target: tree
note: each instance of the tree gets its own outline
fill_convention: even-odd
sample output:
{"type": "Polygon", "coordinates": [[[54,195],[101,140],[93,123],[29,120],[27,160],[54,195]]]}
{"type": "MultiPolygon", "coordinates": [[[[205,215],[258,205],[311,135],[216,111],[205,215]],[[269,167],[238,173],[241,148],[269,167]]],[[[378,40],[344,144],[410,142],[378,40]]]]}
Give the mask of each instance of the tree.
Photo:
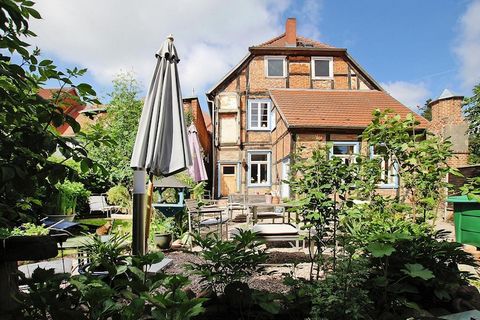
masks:
{"type": "Polygon", "coordinates": [[[465,99],[464,103],[466,107],[465,110],[465,114],[466,118],[469,122],[469,133],[470,163],[480,163],[480,83],[473,88],[473,95],[465,99]]]}
{"type": "Polygon", "coordinates": [[[428,98],[430,99],[427,99],[424,105],[425,106],[423,106],[419,108],[420,114],[421,116],[430,121],[432,120],[432,109],[430,104],[432,101],[432,99],[428,98]]]}
{"type": "Polygon", "coordinates": [[[36,48],[31,50],[25,40],[36,36],[29,28],[29,19],[41,19],[40,14],[33,8],[34,2],[23,0],[2,0],[0,6],[0,87],[0,225],[12,225],[24,220],[33,220],[44,213],[44,206],[56,183],[75,173],[66,166],[49,160],[49,156],[59,150],[67,159],[71,158],[80,163],[85,170],[98,167],[87,155],[85,148],[76,140],[60,136],[55,128],[65,123],[69,124],[75,132],[79,132],[80,126],[73,118],[65,114],[60,105],[63,100],[76,98],[64,92],[63,88],[72,87],[76,89],[82,101],[99,103],[94,97],[96,92],[86,83],[74,84],[74,79],[85,74],[86,70],[74,68],[63,71],[58,70],[51,60],[39,60],[40,50],[36,48]],[[61,89],[49,100],[42,99],[37,93],[46,81],[57,80],[61,89]]]}
{"type": "Polygon", "coordinates": [[[410,113],[403,119],[398,115],[392,115],[390,111],[382,112],[378,109],[374,111],[372,123],[366,128],[362,135],[362,139],[367,141],[372,145],[382,145],[380,155],[385,158],[392,159],[396,164],[397,172],[400,182],[398,198],[402,202],[409,200],[413,207],[412,215],[415,221],[417,214],[422,214],[423,220],[430,218],[429,214],[434,214],[439,204],[443,200],[444,190],[448,185],[445,179],[448,173],[457,174],[456,170],[448,166],[448,160],[452,157],[451,142],[430,134],[424,130],[417,129],[418,122],[410,113]]]}
{"type": "Polygon", "coordinates": [[[117,76],[113,83],[113,89],[110,94],[111,100],[107,109],[107,114],[87,130],[87,148],[90,156],[99,163],[106,169],[107,175],[102,177],[97,177],[91,176],[92,179],[103,179],[97,183],[104,190],[93,190],[97,192],[104,191],[113,185],[122,184],[131,187],[133,172],[130,167],[130,162],[131,154],[135,141],[139,119],[141,115],[142,105],[142,101],[138,97],[140,90],[137,81],[133,78],[131,74],[125,73],[117,76]],[[95,143],[100,135],[110,143],[95,143]],[[94,137],[92,142],[89,137],[94,137]]]}

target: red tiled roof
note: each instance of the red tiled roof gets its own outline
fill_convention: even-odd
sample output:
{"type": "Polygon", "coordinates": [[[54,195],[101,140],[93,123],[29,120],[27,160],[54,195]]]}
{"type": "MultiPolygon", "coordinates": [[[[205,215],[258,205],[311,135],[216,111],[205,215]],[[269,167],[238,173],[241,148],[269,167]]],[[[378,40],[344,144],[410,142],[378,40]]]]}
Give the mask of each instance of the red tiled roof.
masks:
{"type": "Polygon", "coordinates": [[[273,101],[286,121],[289,127],[306,128],[329,128],[333,127],[346,128],[364,128],[368,126],[372,119],[372,112],[376,109],[384,110],[389,109],[403,117],[409,113],[413,113],[415,117],[420,123],[419,128],[428,128],[428,121],[424,118],[418,115],[385,92],[373,90],[320,90],[306,89],[302,90],[288,89],[271,89],[270,94],[273,101]]]}
{"type": "MultiPolygon", "coordinates": [[[[38,95],[42,97],[44,99],[48,99],[48,100],[53,98],[53,94],[59,91],[61,89],[57,88],[40,88],[38,92],[38,95]]],[[[62,91],[63,92],[73,95],[78,96],[76,90],[73,88],[63,88],[62,91]]]]}
{"type": "MultiPolygon", "coordinates": [[[[297,43],[297,47],[308,47],[329,49],[336,48],[327,44],[310,39],[301,36],[297,36],[296,39],[297,43]]],[[[281,34],[281,35],[267,41],[255,47],[285,47],[286,45],[286,35],[285,33],[281,34]]]]}

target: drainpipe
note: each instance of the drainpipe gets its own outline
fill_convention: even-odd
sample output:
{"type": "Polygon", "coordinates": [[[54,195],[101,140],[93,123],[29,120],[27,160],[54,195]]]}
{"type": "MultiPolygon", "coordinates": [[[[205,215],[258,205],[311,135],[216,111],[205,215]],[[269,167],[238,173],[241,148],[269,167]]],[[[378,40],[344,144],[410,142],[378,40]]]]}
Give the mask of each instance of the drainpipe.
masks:
{"type": "Polygon", "coordinates": [[[217,163],[216,158],[216,148],[217,146],[215,140],[216,142],[217,126],[217,115],[216,108],[214,100],[211,100],[208,95],[206,95],[206,99],[208,104],[212,106],[211,110],[212,110],[212,144],[212,164],[211,162],[212,168],[212,197],[216,199],[215,187],[217,171],[216,168],[217,163]]]}

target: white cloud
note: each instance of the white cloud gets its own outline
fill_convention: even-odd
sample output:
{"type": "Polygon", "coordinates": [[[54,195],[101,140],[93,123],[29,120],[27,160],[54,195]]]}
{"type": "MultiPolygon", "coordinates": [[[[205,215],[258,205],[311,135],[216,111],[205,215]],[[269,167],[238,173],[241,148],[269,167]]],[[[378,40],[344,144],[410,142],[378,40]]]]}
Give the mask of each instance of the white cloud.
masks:
{"type": "Polygon", "coordinates": [[[470,3],[467,10],[461,18],[460,23],[461,30],[457,45],[455,51],[460,60],[461,65],[460,70],[460,77],[464,88],[469,89],[480,82],[480,0],[475,0],[470,3]]]}
{"type": "Polygon", "coordinates": [[[402,81],[395,81],[393,82],[381,83],[381,85],[388,93],[408,107],[418,113],[418,107],[424,105],[426,100],[430,97],[430,93],[426,86],[423,82],[415,83],[408,82],[402,81]]]}
{"type": "MultiPolygon", "coordinates": [[[[181,59],[179,67],[184,95],[190,95],[194,87],[196,94],[202,95],[211,84],[217,81],[248,52],[249,46],[261,43],[283,32],[284,22],[282,16],[290,5],[290,0],[250,0],[236,1],[214,0],[192,1],[186,0],[168,1],[145,0],[137,3],[125,0],[90,0],[76,1],[54,0],[39,0],[36,7],[43,16],[43,20],[31,22],[31,27],[38,35],[33,44],[38,45],[46,56],[53,54],[68,63],[88,68],[94,79],[103,85],[109,85],[114,76],[122,70],[133,70],[144,85],[149,83],[154,64],[154,54],[168,34],[172,33],[181,59]]],[[[302,18],[298,17],[301,24],[302,18]]]]}

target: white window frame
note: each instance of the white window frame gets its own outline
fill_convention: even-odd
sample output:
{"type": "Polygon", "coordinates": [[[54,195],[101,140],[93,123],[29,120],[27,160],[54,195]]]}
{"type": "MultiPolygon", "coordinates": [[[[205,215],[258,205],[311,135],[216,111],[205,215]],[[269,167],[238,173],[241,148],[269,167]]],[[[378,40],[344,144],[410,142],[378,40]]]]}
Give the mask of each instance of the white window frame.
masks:
{"type": "MultiPolygon", "coordinates": [[[[393,177],[393,182],[391,183],[387,183],[381,182],[378,184],[378,188],[383,189],[397,189],[398,187],[398,167],[397,163],[393,163],[393,172],[390,173],[393,177]]],[[[375,154],[374,150],[374,146],[370,146],[369,149],[370,154],[370,158],[372,159],[379,156],[375,154]]],[[[382,177],[384,180],[383,173],[383,168],[385,164],[383,158],[382,161],[381,167],[382,171],[382,177]]]]}
{"type": "Polygon", "coordinates": [[[287,71],[286,56],[265,56],[264,59],[264,70],[266,78],[279,78],[277,79],[286,78],[287,76],[287,71]],[[268,73],[268,61],[269,59],[282,60],[283,62],[283,75],[281,76],[270,76],[268,73]]]}
{"type": "Polygon", "coordinates": [[[312,57],[311,60],[311,75],[312,79],[316,80],[329,79],[333,79],[333,57],[312,57]],[[316,76],[315,73],[315,61],[329,61],[329,76],[316,76]]]}
{"type": "MultiPolygon", "coordinates": [[[[352,157],[358,155],[359,153],[360,148],[360,144],[359,142],[349,141],[348,142],[344,141],[341,142],[337,141],[333,141],[330,150],[330,158],[334,157],[345,158],[343,157],[338,155],[334,155],[333,150],[334,150],[334,146],[353,146],[354,148],[354,152],[352,156],[352,157]]],[[[352,162],[355,162],[355,158],[354,159],[353,157],[352,162]]]]}
{"type": "Polygon", "coordinates": [[[248,101],[247,116],[247,130],[252,131],[271,131],[272,123],[271,125],[272,109],[272,104],[271,100],[267,99],[254,99],[248,101]],[[261,109],[260,106],[257,110],[258,122],[259,126],[255,127],[252,126],[251,121],[252,107],[252,103],[267,103],[268,112],[267,113],[267,127],[261,127],[261,109]]]}
{"type": "MultiPolygon", "coordinates": [[[[248,186],[251,187],[267,187],[271,186],[271,151],[269,150],[256,150],[254,151],[247,151],[248,175],[248,186]],[[267,182],[263,183],[253,183],[251,182],[252,164],[251,156],[255,154],[258,154],[267,155],[267,161],[254,161],[253,165],[258,165],[260,169],[259,164],[267,163],[267,182]]],[[[260,170],[256,171],[260,174],[260,170]]]]}

